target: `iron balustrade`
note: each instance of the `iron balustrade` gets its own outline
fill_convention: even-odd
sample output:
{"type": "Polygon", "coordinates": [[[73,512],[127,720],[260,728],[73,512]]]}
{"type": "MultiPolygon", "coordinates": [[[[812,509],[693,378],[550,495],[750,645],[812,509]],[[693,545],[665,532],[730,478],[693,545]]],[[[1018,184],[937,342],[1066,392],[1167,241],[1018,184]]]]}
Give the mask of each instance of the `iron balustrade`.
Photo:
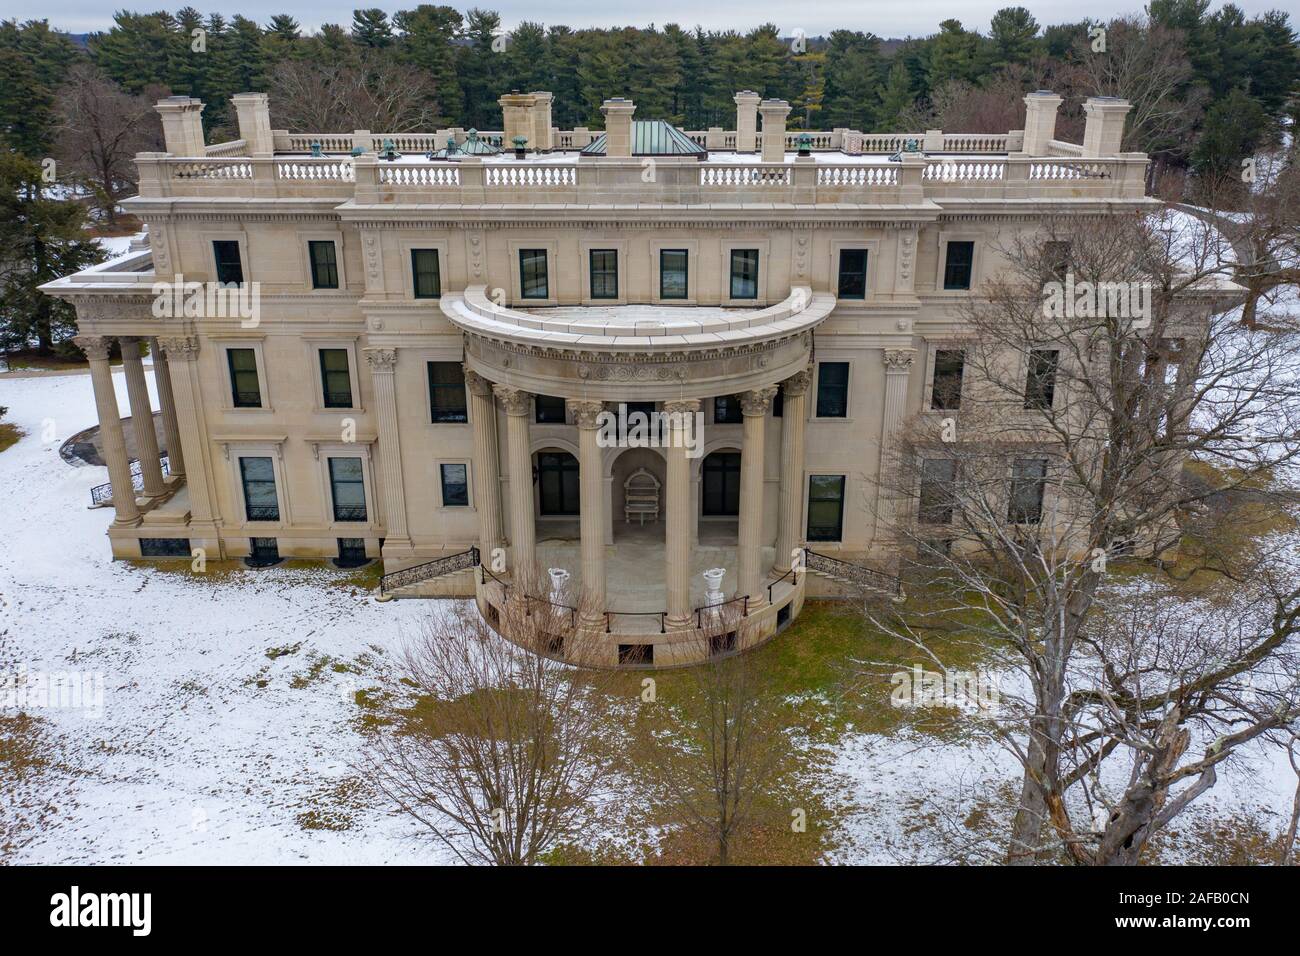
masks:
{"type": "Polygon", "coordinates": [[[859,564],[845,561],[804,548],[805,569],[820,572],[855,585],[864,589],[887,593],[900,597],[904,596],[902,581],[896,577],[859,564]]]}
{"type": "Polygon", "coordinates": [[[722,617],[724,608],[737,604],[741,604],[741,618],[748,617],[748,595],[742,595],[728,601],[695,608],[696,625],[698,630],[703,628],[703,614],[706,610],[722,617]]]}
{"type": "Polygon", "coordinates": [[[605,621],[605,633],[612,633],[612,618],[619,616],[652,617],[658,618],[659,628],[659,633],[666,633],[666,611],[636,612],[612,611],[604,611],[605,621]]]}
{"type": "Polygon", "coordinates": [[[791,577],[793,584],[797,585],[797,569],[793,567],[776,580],[769,583],[767,587],[768,593],[768,604],[774,604],[773,595],[774,587],[791,577]]]}
{"type": "Polygon", "coordinates": [[[451,555],[384,575],[380,578],[379,591],[381,596],[394,589],[407,586],[447,574],[474,567],[479,565],[479,548],[472,547],[466,551],[451,555]]]}
{"type": "MultiPolygon", "coordinates": [[[[111,481],[91,488],[92,506],[96,506],[112,499],[112,490],[111,481]]],[[[143,477],[140,463],[138,459],[131,459],[130,466],[133,491],[138,492],[143,492],[143,477]]],[[[163,475],[170,475],[168,454],[160,454],[160,465],[163,475]]]]}

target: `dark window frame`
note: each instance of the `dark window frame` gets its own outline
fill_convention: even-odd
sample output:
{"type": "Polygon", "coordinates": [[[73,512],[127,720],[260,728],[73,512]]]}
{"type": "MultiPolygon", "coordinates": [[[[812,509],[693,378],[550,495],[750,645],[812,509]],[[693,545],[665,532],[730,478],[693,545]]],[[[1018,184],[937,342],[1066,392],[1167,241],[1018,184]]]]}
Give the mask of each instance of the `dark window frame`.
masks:
{"type": "Polygon", "coordinates": [[[440,257],[439,250],[435,248],[414,248],[410,249],[412,277],[412,294],[414,299],[436,299],[441,297],[441,286],[440,257]],[[420,257],[425,254],[432,254],[432,270],[420,267],[420,257]],[[432,292],[427,287],[422,291],[422,277],[431,282],[432,292]]]}
{"type": "Polygon", "coordinates": [[[350,409],[355,408],[351,377],[351,357],[347,348],[323,347],[318,349],[318,363],[321,376],[321,385],[322,407],[350,409]],[[343,369],[327,367],[327,355],[339,355],[343,355],[343,369]],[[338,392],[337,383],[341,380],[347,388],[345,396],[338,392]],[[336,384],[331,386],[332,381],[336,384]],[[346,401],[341,400],[344,396],[346,401]]]}
{"type": "Polygon", "coordinates": [[[837,297],[841,299],[857,301],[865,300],[867,292],[867,284],[869,261],[869,250],[865,248],[841,248],[839,252],[837,280],[837,297]],[[845,255],[861,256],[861,269],[846,270],[845,255]],[[846,292],[846,276],[850,283],[850,288],[846,292]]]}
{"type": "Polygon", "coordinates": [[[366,502],[365,479],[365,471],[362,459],[357,456],[330,456],[327,461],[327,468],[331,497],[332,514],[334,522],[368,522],[368,506],[366,502]],[[360,486],[360,504],[339,503],[339,486],[360,486]],[[335,465],[342,462],[356,462],[356,477],[336,475],[335,465]]]}
{"type": "Polygon", "coordinates": [[[973,281],[974,240],[949,240],[946,244],[943,278],[943,290],[948,291],[969,291],[973,281]],[[954,249],[963,249],[963,255],[954,260],[954,249]]]}
{"type": "Polygon", "coordinates": [[[565,399],[561,397],[537,394],[534,397],[534,420],[536,424],[565,424],[567,420],[567,407],[565,399]]]}
{"type": "Polygon", "coordinates": [[[520,294],[521,299],[532,301],[549,299],[549,257],[547,248],[520,248],[518,252],[519,258],[520,294]],[[536,265],[541,262],[540,285],[536,265]]]}
{"type": "Polygon", "coordinates": [[[964,381],[965,349],[936,349],[934,354],[930,395],[930,406],[932,410],[949,411],[956,411],[960,410],[964,381]],[[956,372],[952,371],[954,360],[956,372]],[[955,360],[950,356],[957,356],[955,360]]]}
{"type": "Polygon", "coordinates": [[[702,515],[712,517],[738,517],[740,505],[739,497],[742,465],[742,453],[732,450],[722,450],[711,453],[705,457],[701,465],[700,486],[700,506],[702,515]],[[729,503],[734,498],[736,510],[730,510],[729,503]]]}
{"type": "Polygon", "coordinates": [[[1028,357],[1024,398],[1024,408],[1028,410],[1049,411],[1053,408],[1059,367],[1060,349],[1030,349],[1028,357]]]}
{"type": "Polygon", "coordinates": [[[689,249],[681,248],[661,248],[659,252],[659,296],[661,300],[673,301],[690,300],[690,277],[689,262],[690,256],[689,249]],[[665,278],[670,272],[666,264],[666,256],[676,256],[681,255],[681,263],[680,270],[675,268],[670,271],[675,274],[679,270],[682,278],[681,295],[669,294],[665,284],[665,278]]]}
{"type": "Polygon", "coordinates": [[[731,395],[715,396],[713,400],[713,418],[714,424],[743,424],[743,408],[739,395],[731,395]]]}
{"type": "Polygon", "coordinates": [[[340,288],[340,279],[338,265],[338,253],[336,240],[308,240],[308,254],[311,272],[312,289],[320,289],[335,290],[340,288]],[[318,255],[318,250],[328,250],[328,255],[324,256],[318,255]]]}
{"type": "Polygon", "coordinates": [[[957,459],[922,459],[918,495],[918,523],[926,525],[951,525],[956,511],[953,489],[957,478],[958,464],[957,459]],[[948,466],[946,475],[939,475],[938,465],[948,466]]]}
{"type": "Polygon", "coordinates": [[[570,517],[580,515],[580,466],[575,456],[565,451],[542,451],[537,453],[537,473],[539,514],[543,516],[570,517]],[[548,507],[548,479],[556,482],[555,489],[558,509],[548,507]]]}
{"type": "Polygon", "coordinates": [[[845,475],[826,474],[814,474],[809,476],[806,505],[806,520],[805,525],[807,541],[837,542],[842,540],[845,501],[847,486],[847,479],[845,475]],[[813,525],[814,503],[833,502],[837,503],[837,522],[832,533],[829,525],[813,525]],[[819,484],[818,479],[838,479],[838,493],[834,495],[816,495],[815,490],[819,484]]]}
{"type": "Polygon", "coordinates": [[[588,250],[589,294],[592,300],[615,300],[619,299],[618,249],[593,248],[588,250]],[[597,256],[612,257],[613,263],[612,268],[607,265],[597,268],[597,256]],[[612,287],[608,283],[612,276],[612,287]],[[598,277],[602,282],[598,288],[598,277]]]}
{"type": "Polygon", "coordinates": [[[216,279],[217,283],[224,286],[232,285],[240,286],[245,282],[242,263],[242,250],[239,240],[212,240],[216,279]],[[233,250],[234,255],[233,262],[221,253],[223,249],[228,253],[233,250]],[[232,270],[236,277],[229,277],[232,270]]]}
{"type": "Polygon", "coordinates": [[[443,507],[469,507],[470,503],[469,494],[469,465],[464,462],[440,462],[439,471],[441,502],[443,507]],[[448,482],[448,468],[460,468],[463,474],[463,482],[448,482]],[[454,492],[449,494],[449,489],[461,488],[458,493],[454,492]]]}
{"type": "Polygon", "coordinates": [[[252,455],[246,456],[240,455],[239,462],[241,488],[244,498],[245,515],[247,521],[281,521],[281,514],[278,498],[278,490],[275,473],[274,460],[271,456],[252,455]],[[254,499],[250,497],[250,484],[262,488],[269,486],[274,498],[274,506],[254,503],[254,499]],[[250,476],[248,462],[265,462],[270,470],[270,478],[250,476]]]}
{"type": "Polygon", "coordinates": [[[816,417],[830,419],[847,418],[849,399],[850,363],[846,361],[827,361],[818,363],[816,405],[816,417]],[[836,381],[835,377],[843,368],[843,381],[836,381]],[[827,373],[832,369],[836,370],[829,377],[827,373]]]}
{"type": "Polygon", "coordinates": [[[264,408],[263,404],[256,348],[240,346],[226,348],[227,366],[230,382],[232,405],[236,408],[264,408]],[[242,357],[246,353],[251,359],[251,368],[236,368],[236,353],[242,357]],[[252,375],[253,390],[248,388],[246,377],[252,375]]]}
{"type": "Polygon", "coordinates": [[[1009,490],[1007,520],[1009,524],[1040,524],[1042,519],[1047,481],[1047,460],[1039,458],[1017,458],[1012,461],[1012,471],[1009,490]],[[1027,474],[1027,466],[1033,466],[1033,470],[1041,474],[1027,474]],[[1034,500],[1030,503],[1025,500],[1031,494],[1034,500]]]}
{"type": "Polygon", "coordinates": [[[463,424],[468,422],[468,399],[463,366],[457,362],[445,362],[431,361],[426,363],[426,374],[429,391],[430,421],[434,424],[463,424]],[[459,381],[440,382],[435,380],[435,367],[454,367],[459,369],[459,381]],[[456,397],[443,405],[439,405],[438,397],[443,394],[456,397]]]}
{"type": "Polygon", "coordinates": [[[729,298],[733,300],[751,301],[759,299],[760,259],[760,250],[755,248],[732,248],[729,252],[729,298]],[[737,292],[738,282],[741,291],[737,292]],[[752,275],[748,274],[752,268],[752,275]]]}

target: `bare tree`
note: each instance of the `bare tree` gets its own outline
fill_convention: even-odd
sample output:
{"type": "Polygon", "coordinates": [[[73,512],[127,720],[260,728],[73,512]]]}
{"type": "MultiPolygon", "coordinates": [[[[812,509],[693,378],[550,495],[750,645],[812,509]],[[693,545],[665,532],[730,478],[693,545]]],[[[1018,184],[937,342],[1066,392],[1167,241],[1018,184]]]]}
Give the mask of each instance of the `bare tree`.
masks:
{"type": "Polygon", "coordinates": [[[1300,741],[1300,736],[1293,732],[1286,743],[1287,754],[1290,765],[1297,778],[1297,782],[1290,819],[1284,838],[1281,865],[1291,865],[1294,858],[1296,846],[1297,831],[1300,826],[1300,759],[1297,755],[1297,745],[1300,741]]]}
{"type": "Polygon", "coordinates": [[[105,74],[92,64],[83,63],[72,67],[57,96],[56,157],[59,163],[88,184],[94,192],[97,204],[110,224],[116,223],[119,202],[138,188],[133,158],[140,152],[163,149],[161,125],[150,97],[126,93],[105,74]]]}
{"type": "Polygon", "coordinates": [[[580,670],[551,656],[562,646],[568,655],[582,658],[581,641],[597,639],[577,629],[577,611],[563,606],[561,597],[538,589],[530,599],[522,588],[507,602],[498,625],[518,643],[501,638],[470,603],[442,607],[431,614],[405,652],[394,692],[407,687],[416,697],[414,709],[397,715],[399,724],[377,735],[363,760],[362,771],[375,786],[463,861],[501,865],[530,865],[593,822],[596,800],[609,787],[613,770],[596,745],[605,709],[599,696],[615,672],[580,670]]]}
{"type": "Polygon", "coordinates": [[[370,129],[379,132],[403,132],[430,128],[437,115],[436,91],[428,73],[380,53],[373,53],[356,58],[327,61],[287,60],[276,65],[270,76],[270,95],[274,117],[278,126],[292,130],[311,131],[370,129]]]}

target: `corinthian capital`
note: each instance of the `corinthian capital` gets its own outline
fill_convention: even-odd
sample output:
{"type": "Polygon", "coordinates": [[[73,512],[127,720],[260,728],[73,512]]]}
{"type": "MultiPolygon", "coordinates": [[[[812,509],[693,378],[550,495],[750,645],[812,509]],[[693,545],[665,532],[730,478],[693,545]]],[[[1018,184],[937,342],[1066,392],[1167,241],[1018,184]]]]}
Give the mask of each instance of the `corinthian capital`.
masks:
{"type": "Polygon", "coordinates": [[[396,349],[390,348],[366,348],[364,352],[368,363],[373,373],[394,373],[397,357],[396,349]]]}
{"type": "Polygon", "coordinates": [[[740,400],[744,416],[749,417],[765,416],[777,391],[777,386],[768,386],[745,392],[740,395],[740,400]]]}
{"type": "Polygon", "coordinates": [[[810,387],[813,375],[811,368],[806,368],[783,381],[782,385],[785,397],[795,397],[805,394],[810,387]]]}
{"type": "Polygon", "coordinates": [[[91,360],[108,360],[111,341],[110,337],[81,335],[74,338],[74,342],[86,355],[91,360]]]}
{"type": "Polygon", "coordinates": [[[598,417],[604,409],[604,403],[596,400],[566,400],[566,407],[572,413],[576,427],[583,429],[594,429],[598,427],[598,417]]]}
{"type": "Polygon", "coordinates": [[[493,393],[493,386],[491,382],[479,374],[471,370],[467,367],[464,368],[465,381],[471,393],[480,397],[491,397],[493,393]]]}
{"type": "Polygon", "coordinates": [[[194,361],[197,357],[200,347],[198,336],[171,336],[158,338],[159,346],[169,360],[174,359],[180,361],[194,361]]]}
{"type": "Polygon", "coordinates": [[[668,401],[663,404],[663,411],[668,414],[673,415],[692,415],[700,411],[701,403],[699,399],[686,399],[682,400],[668,401]]]}
{"type": "Polygon", "coordinates": [[[910,370],[915,361],[916,349],[884,349],[883,358],[887,372],[906,372],[910,370]]]}
{"type": "Polygon", "coordinates": [[[531,393],[511,386],[497,384],[493,386],[493,391],[509,415],[527,415],[530,407],[531,393]]]}

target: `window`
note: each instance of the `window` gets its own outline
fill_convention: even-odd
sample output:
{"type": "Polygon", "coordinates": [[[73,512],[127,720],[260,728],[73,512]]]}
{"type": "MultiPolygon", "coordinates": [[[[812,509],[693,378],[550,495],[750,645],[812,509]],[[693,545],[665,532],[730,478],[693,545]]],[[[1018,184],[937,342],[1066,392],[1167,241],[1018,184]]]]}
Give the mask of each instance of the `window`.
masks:
{"type": "Polygon", "coordinates": [[[784,383],[778,384],[778,389],[773,399],[772,406],[772,413],[774,418],[783,418],[784,396],[784,383]]]}
{"type": "Polygon", "coordinates": [[[618,649],[618,662],[620,666],[629,666],[648,665],[653,663],[653,657],[654,645],[646,644],[619,644],[618,649]]]}
{"type": "Polygon", "coordinates": [[[337,562],[340,566],[349,567],[359,566],[367,562],[365,543],[364,538],[337,538],[338,554],[337,562]]]}
{"type": "Polygon", "coordinates": [[[440,467],[440,471],[442,495],[442,506],[447,507],[464,507],[469,505],[469,496],[467,466],[463,463],[442,463],[440,467]]]}
{"type": "Polygon", "coordinates": [[[807,537],[808,541],[839,541],[842,535],[845,475],[811,475],[809,479],[807,537]]]}
{"type": "Polygon", "coordinates": [[[660,253],[660,299],[688,299],[688,249],[663,249],[660,253]]]}
{"type": "Polygon", "coordinates": [[[738,396],[733,394],[728,396],[718,396],[714,398],[714,424],[743,424],[743,410],[738,396]]]}
{"type": "Polygon", "coordinates": [[[323,407],[328,408],[353,408],[353,402],[348,353],[348,349],[324,348],[319,350],[321,373],[323,407]]]}
{"type": "Polygon", "coordinates": [[[953,497],[957,466],[957,461],[949,459],[929,459],[922,462],[919,500],[918,521],[922,524],[951,524],[954,512],[953,497]]]}
{"type": "Polygon", "coordinates": [[[1024,408],[1047,411],[1051,409],[1053,405],[1059,354],[1059,350],[1035,349],[1030,351],[1024,401],[1024,408]]]}
{"type": "Polygon", "coordinates": [[[247,563],[256,567],[263,567],[276,564],[281,560],[278,549],[278,540],[274,538],[250,538],[250,554],[247,563]]]}
{"type": "Polygon", "coordinates": [[[226,351],[230,374],[233,406],[237,408],[262,408],[255,349],[249,348],[231,348],[226,351]]]}
{"type": "Polygon", "coordinates": [[[339,289],[338,269],[335,243],[331,240],[313,240],[308,242],[313,289],[339,289]]]}
{"type": "Polygon", "coordinates": [[[441,296],[439,254],[437,249],[411,249],[411,263],[413,283],[413,297],[417,299],[436,298],[441,296]]]}
{"type": "Polygon", "coordinates": [[[735,299],[756,299],[758,295],[758,273],[759,251],[754,249],[732,249],[730,261],[730,298],[735,299]]]}
{"type": "Polygon", "coordinates": [[[565,452],[540,452],[538,456],[538,481],[540,488],[540,510],[542,515],[579,515],[579,464],[574,456],[565,452]]]}
{"type": "Polygon", "coordinates": [[[244,281],[239,241],[233,240],[219,240],[213,242],[213,248],[216,267],[216,281],[222,285],[240,285],[244,281]]]}
{"type": "Polygon", "coordinates": [[[816,413],[818,418],[845,418],[847,413],[849,362],[820,362],[818,368],[817,408],[816,413]]]}
{"type": "Polygon", "coordinates": [[[547,251],[543,249],[523,249],[519,251],[521,297],[525,299],[549,299],[547,263],[547,251]]]}
{"type": "Polygon", "coordinates": [[[1052,240],[1044,243],[1042,250],[1043,261],[1047,275],[1056,281],[1063,282],[1070,267],[1072,243],[1067,240],[1052,240]]]}
{"type": "Polygon", "coordinates": [[[648,440],[656,439],[664,440],[666,425],[665,420],[654,418],[657,410],[655,402],[629,402],[624,404],[625,418],[620,415],[619,426],[619,438],[624,441],[631,433],[643,436],[648,440]]]}
{"type": "Polygon", "coordinates": [[[140,538],[141,557],[191,557],[191,547],[189,539],[171,538],[140,538]]]}
{"type": "Polygon", "coordinates": [[[457,362],[429,362],[428,367],[431,413],[431,421],[435,423],[464,423],[468,421],[464,373],[462,365],[457,362]]]}
{"type": "Polygon", "coordinates": [[[866,295],[867,265],[868,251],[864,249],[844,249],[840,251],[838,278],[838,297],[842,299],[863,300],[866,295]]]}
{"type": "Polygon", "coordinates": [[[333,504],[334,521],[367,521],[367,512],[364,485],[363,467],[361,459],[356,457],[343,457],[328,459],[329,472],[333,504]]]}
{"type": "Polygon", "coordinates": [[[617,250],[594,249],[589,252],[590,294],[591,299],[618,299],[618,289],[617,250]]]}
{"type": "Polygon", "coordinates": [[[535,396],[535,422],[539,424],[564,424],[566,420],[566,408],[565,399],[561,397],[548,396],[539,394],[535,396]]]}
{"type": "Polygon", "coordinates": [[[1008,515],[1008,522],[1018,524],[1036,524],[1041,520],[1046,479],[1046,459],[1016,459],[1013,463],[1008,515]]]}
{"type": "Polygon", "coordinates": [[[734,452],[714,452],[705,458],[702,467],[702,514],[712,516],[735,516],[739,513],[741,454],[734,452]]]}
{"type": "Polygon", "coordinates": [[[943,284],[944,290],[965,290],[971,287],[974,241],[948,241],[947,248],[943,284]]]}
{"type": "Polygon", "coordinates": [[[958,410],[960,406],[964,365],[964,352],[960,350],[939,349],[935,353],[931,401],[932,410],[958,410]]]}
{"type": "Polygon", "coordinates": [[[278,521],[280,517],[273,462],[270,457],[244,457],[239,460],[245,501],[246,518],[250,521],[278,521]]]}

